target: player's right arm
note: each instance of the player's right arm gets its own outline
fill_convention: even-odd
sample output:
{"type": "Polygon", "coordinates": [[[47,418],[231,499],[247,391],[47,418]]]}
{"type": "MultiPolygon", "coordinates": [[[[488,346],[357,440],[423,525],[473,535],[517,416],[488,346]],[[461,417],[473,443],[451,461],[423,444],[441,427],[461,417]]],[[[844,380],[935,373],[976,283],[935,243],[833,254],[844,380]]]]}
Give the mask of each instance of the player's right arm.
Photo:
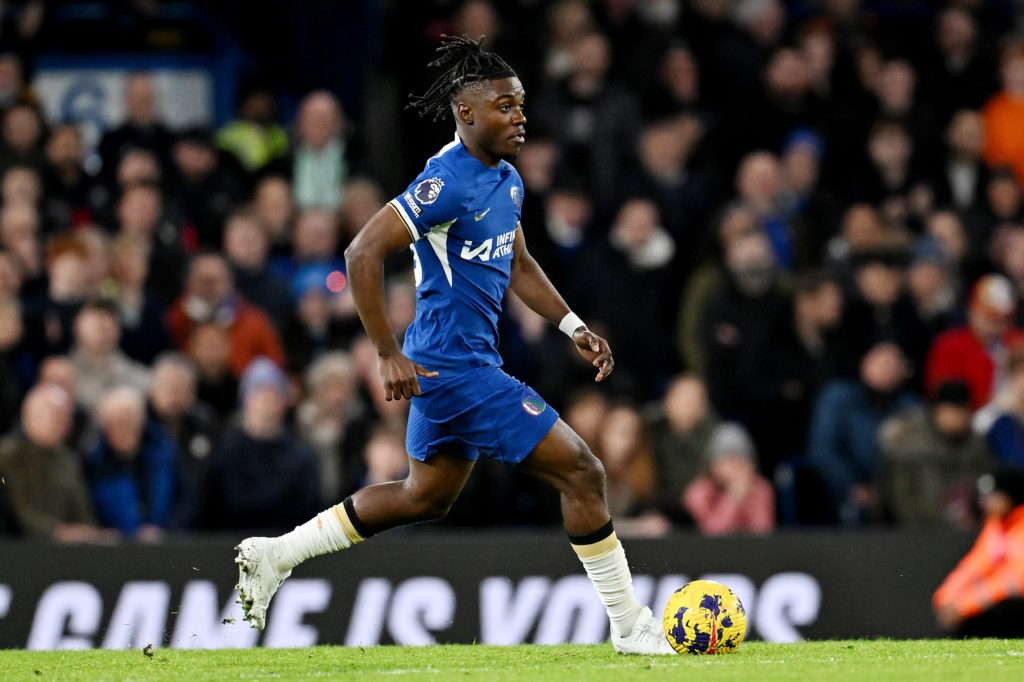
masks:
{"type": "Polygon", "coordinates": [[[386,313],[383,264],[387,256],[409,246],[412,236],[392,205],[384,205],[364,227],[345,251],[346,267],[352,294],[360,319],[378,353],[380,374],[384,384],[386,400],[409,398],[420,394],[418,376],[433,377],[438,375],[423,368],[402,353],[386,313]]]}

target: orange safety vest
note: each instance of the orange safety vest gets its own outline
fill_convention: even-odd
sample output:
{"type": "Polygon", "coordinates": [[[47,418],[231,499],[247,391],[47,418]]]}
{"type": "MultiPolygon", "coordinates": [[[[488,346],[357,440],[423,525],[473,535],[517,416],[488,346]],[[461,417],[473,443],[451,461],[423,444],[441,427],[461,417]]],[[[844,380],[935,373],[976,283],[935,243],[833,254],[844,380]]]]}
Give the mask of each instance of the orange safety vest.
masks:
{"type": "Polygon", "coordinates": [[[1019,505],[1005,519],[991,518],[986,521],[980,534],[970,550],[943,582],[933,596],[933,605],[936,610],[951,605],[955,606],[962,618],[969,618],[1010,597],[1024,596],[1024,505],[1019,505]]]}

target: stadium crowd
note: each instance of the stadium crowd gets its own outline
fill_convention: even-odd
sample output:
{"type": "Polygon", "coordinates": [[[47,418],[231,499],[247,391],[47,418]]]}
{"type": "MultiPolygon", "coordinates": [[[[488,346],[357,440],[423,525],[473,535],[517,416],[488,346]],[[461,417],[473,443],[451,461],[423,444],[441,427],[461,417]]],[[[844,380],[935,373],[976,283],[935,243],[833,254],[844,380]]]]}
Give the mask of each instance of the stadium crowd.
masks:
{"type": "MultiPolygon", "coordinates": [[[[529,248],[575,311],[612,344],[617,370],[601,386],[559,332],[511,297],[500,325],[507,371],[535,387],[585,439],[606,466],[610,504],[621,534],[656,535],[687,526],[708,533],[769,532],[780,525],[927,525],[975,529],[981,521],[974,481],[1004,465],[1024,470],[1024,237],[1024,40],[1013,4],[981,1],[875,3],[852,0],[629,0],[496,3],[467,0],[457,3],[382,3],[382,55],[366,72],[401,93],[423,89],[420,63],[442,33],[480,35],[518,71],[527,91],[527,142],[516,164],[527,188],[522,222],[529,248]]],[[[30,29],[0,51],[0,418],[0,532],[67,541],[157,540],[169,532],[286,530],[363,485],[403,477],[406,401],[384,401],[375,361],[347,289],[343,250],[372,215],[418,173],[420,163],[450,138],[451,125],[417,121],[377,91],[355,119],[331,91],[295,92],[296,114],[283,120],[278,89],[257,85],[241,91],[235,118],[217,129],[170,130],[148,74],[135,73],[124,88],[126,120],[89,149],[74,122],[45,119],[31,88],[30,29]],[[375,156],[382,139],[400,144],[400,158],[375,156]]],[[[484,457],[444,524],[462,526],[558,524],[558,497],[539,482],[484,457]]],[[[394,259],[388,277],[388,313],[399,336],[416,314],[410,259],[394,259]]]]}

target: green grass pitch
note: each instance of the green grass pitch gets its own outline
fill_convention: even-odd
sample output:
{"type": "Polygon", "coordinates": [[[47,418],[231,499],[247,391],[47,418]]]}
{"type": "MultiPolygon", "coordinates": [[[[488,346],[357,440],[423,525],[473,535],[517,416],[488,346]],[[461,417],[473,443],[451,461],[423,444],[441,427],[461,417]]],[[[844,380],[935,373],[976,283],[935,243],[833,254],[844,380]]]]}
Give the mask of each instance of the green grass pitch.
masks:
{"type": "Polygon", "coordinates": [[[426,647],[381,646],[365,648],[322,647],[282,650],[271,649],[195,651],[154,649],[149,657],[142,651],[76,651],[54,652],[0,651],[0,680],[189,680],[293,680],[328,679],[520,682],[547,681],[628,682],[636,680],[671,680],[765,682],[783,681],[858,682],[974,680],[992,682],[1024,680],[1024,640],[867,640],[809,642],[793,644],[744,643],[736,653],[724,656],[628,657],[615,654],[610,645],[516,646],[443,645],[426,647]]]}

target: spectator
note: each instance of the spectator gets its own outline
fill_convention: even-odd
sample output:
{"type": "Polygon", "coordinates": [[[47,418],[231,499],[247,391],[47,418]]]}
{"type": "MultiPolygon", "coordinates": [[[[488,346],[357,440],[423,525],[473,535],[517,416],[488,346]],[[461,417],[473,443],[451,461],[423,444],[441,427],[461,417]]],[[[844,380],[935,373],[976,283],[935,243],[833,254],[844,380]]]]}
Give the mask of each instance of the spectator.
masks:
{"type": "MultiPolygon", "coordinates": [[[[948,210],[936,210],[930,215],[925,224],[925,232],[922,236],[935,241],[948,261],[961,304],[966,290],[969,284],[990,271],[991,267],[983,253],[989,245],[987,240],[969,236],[964,220],[959,213],[948,210]]],[[[961,305],[960,315],[961,319],[965,311],[961,305]]]]}
{"type": "Polygon", "coordinates": [[[299,374],[315,357],[324,352],[346,347],[353,338],[358,335],[357,319],[347,322],[336,315],[332,305],[333,293],[328,286],[328,279],[333,271],[325,265],[306,265],[292,279],[290,290],[292,307],[282,335],[290,369],[299,374]]]}
{"type": "Polygon", "coordinates": [[[5,481],[5,489],[18,527],[27,537],[52,539],[62,542],[87,542],[100,541],[106,537],[98,528],[79,454],[67,445],[72,425],[73,401],[61,387],[51,384],[39,384],[27,393],[21,408],[21,428],[5,436],[0,443],[0,471],[5,481]]]}
{"type": "Polygon", "coordinates": [[[933,594],[932,604],[939,623],[957,637],[1024,637],[1024,604],[1018,587],[1024,570],[1024,474],[1015,470],[982,475],[978,480],[977,490],[985,517],[985,523],[973,546],[933,594]]]}
{"type": "Polygon", "coordinates": [[[5,171],[13,165],[26,166],[38,172],[45,166],[44,141],[46,131],[40,112],[32,105],[25,103],[18,103],[2,113],[2,136],[0,136],[0,157],[3,161],[0,167],[5,171]]]}
{"type": "Polygon", "coordinates": [[[946,129],[944,155],[939,175],[934,180],[936,205],[950,205],[960,212],[976,211],[981,205],[988,178],[988,168],[982,156],[983,145],[985,140],[984,121],[979,111],[964,108],[953,115],[946,129]]]}
{"type": "Polygon", "coordinates": [[[634,195],[646,195],[655,200],[669,232],[677,239],[692,238],[703,226],[718,191],[715,169],[697,154],[704,132],[704,125],[696,115],[682,114],[673,118],[653,123],[645,128],[638,143],[639,169],[623,180],[625,187],[634,195]]]}
{"type": "Polygon", "coordinates": [[[17,297],[21,289],[21,276],[16,261],[9,252],[0,249],[0,296],[17,297]]]}
{"type": "Polygon", "coordinates": [[[582,0],[560,0],[548,11],[547,24],[549,38],[546,48],[543,71],[546,80],[556,80],[567,76],[572,72],[573,60],[572,53],[574,45],[596,27],[595,19],[587,3],[582,0]]]}
{"type": "Polygon", "coordinates": [[[952,262],[940,244],[932,237],[921,237],[914,243],[906,273],[907,289],[916,311],[918,317],[925,326],[927,338],[932,339],[962,321],[960,288],[961,282],[952,269],[952,262]]]}
{"type": "Polygon", "coordinates": [[[218,146],[233,155],[248,173],[255,173],[264,169],[273,162],[286,156],[289,148],[289,142],[286,130],[277,123],[277,102],[271,90],[265,87],[255,86],[243,93],[240,99],[237,118],[229,122],[216,133],[216,141],[218,146]]]}
{"type": "Polygon", "coordinates": [[[992,453],[1003,466],[1012,467],[1024,472],[1024,343],[1017,342],[1010,349],[1007,361],[1007,380],[991,401],[975,413],[973,422],[974,430],[985,438],[992,453]]]}
{"type": "Polygon", "coordinates": [[[236,410],[238,398],[238,381],[232,373],[230,363],[231,340],[228,331],[216,322],[207,322],[196,326],[189,337],[187,345],[186,354],[195,364],[198,370],[197,396],[199,400],[208,404],[213,408],[221,424],[226,423],[236,410]]]}
{"type": "Polygon", "coordinates": [[[644,109],[647,120],[656,120],[684,113],[696,114],[706,123],[710,114],[701,97],[700,86],[700,64],[689,45],[681,40],[673,40],[665,48],[660,56],[656,80],[647,87],[644,99],[644,109]]]}
{"type": "Polygon", "coordinates": [[[408,473],[409,459],[406,452],[404,434],[385,428],[378,428],[373,431],[366,444],[363,457],[365,464],[365,474],[360,487],[404,479],[408,473]]]}
{"type": "Polygon", "coordinates": [[[676,350],[684,365],[690,370],[702,375],[707,362],[704,352],[701,330],[703,311],[708,299],[720,289],[726,279],[726,267],[723,260],[732,247],[733,243],[748,235],[758,233],[760,229],[754,212],[742,202],[734,201],[723,208],[715,223],[716,248],[708,248],[712,253],[701,254],[702,260],[688,278],[680,298],[675,335],[676,350]]]}
{"type": "Polygon", "coordinates": [[[290,185],[284,177],[277,175],[268,175],[259,181],[255,187],[252,205],[253,211],[267,232],[271,253],[275,257],[288,257],[291,252],[291,236],[295,214],[290,185]]]}
{"type": "Polygon", "coordinates": [[[119,531],[127,537],[144,542],[154,542],[160,540],[174,516],[176,500],[176,472],[178,453],[174,442],[160,424],[147,416],[145,395],[131,386],[117,386],[101,394],[97,402],[96,419],[100,428],[100,437],[86,458],[93,499],[101,523],[119,531]]]}
{"type": "Polygon", "coordinates": [[[40,244],[38,211],[33,204],[24,202],[10,203],[5,202],[0,212],[0,244],[11,257],[21,281],[21,291],[27,297],[44,293],[47,286],[47,279],[43,271],[44,266],[40,244]]]}
{"type": "Polygon", "coordinates": [[[233,209],[240,201],[243,191],[243,184],[240,170],[235,167],[233,157],[224,158],[215,145],[210,132],[202,128],[195,128],[183,132],[173,144],[171,181],[173,185],[172,196],[185,232],[203,248],[217,248],[221,243],[224,224],[233,209]]]}
{"type": "Polygon", "coordinates": [[[644,399],[657,393],[671,366],[671,354],[661,341],[668,333],[670,320],[667,292],[672,281],[672,264],[676,249],[675,241],[663,226],[657,205],[648,199],[635,197],[625,202],[618,211],[607,239],[597,243],[581,258],[580,271],[603,273],[598,280],[586,282],[580,280],[572,284],[566,294],[574,309],[586,318],[602,323],[609,331],[609,342],[615,348],[620,374],[615,381],[628,381],[644,399]]]}
{"type": "Polygon", "coordinates": [[[905,268],[908,256],[906,248],[901,245],[860,254],[853,264],[853,288],[847,294],[846,309],[840,331],[837,371],[848,376],[855,375],[861,358],[868,349],[878,343],[886,341],[899,345],[910,364],[911,377],[919,382],[920,374],[930,341],[927,328],[919,317],[906,285],[905,268]]]}
{"type": "MultiPolygon", "coordinates": [[[[0,184],[0,198],[5,205],[28,204],[38,209],[44,198],[44,189],[39,172],[34,168],[23,165],[13,165],[3,172],[2,184],[0,184]]],[[[60,224],[46,224],[45,233],[49,235],[67,226],[60,224]]]]}
{"type": "Polygon", "coordinates": [[[120,347],[129,358],[144,364],[149,364],[162,352],[171,347],[171,340],[165,317],[165,309],[153,295],[146,290],[145,286],[150,270],[148,245],[142,238],[126,235],[115,237],[111,244],[108,288],[112,290],[112,301],[116,307],[121,328],[120,347]]]}
{"type": "Polygon", "coordinates": [[[55,128],[46,142],[45,151],[46,162],[43,171],[43,185],[45,192],[42,203],[43,221],[52,232],[89,223],[99,218],[97,210],[109,202],[106,189],[99,185],[85,172],[83,142],[78,128],[71,124],[64,124],[55,128]]]}
{"type": "Polygon", "coordinates": [[[126,151],[120,159],[115,170],[116,194],[121,195],[130,188],[142,184],[160,187],[167,176],[156,153],[149,149],[143,148],[133,148],[126,151]]]}
{"type": "Polygon", "coordinates": [[[309,209],[301,212],[297,217],[291,239],[290,257],[277,257],[272,262],[272,269],[278,276],[290,281],[304,265],[321,264],[344,274],[346,270],[345,262],[338,254],[338,226],[335,216],[328,211],[317,209],[309,209]]]}
{"type": "Polygon", "coordinates": [[[938,138],[942,125],[935,120],[934,109],[930,101],[919,97],[917,69],[909,60],[897,57],[883,61],[874,92],[877,102],[877,107],[874,118],[897,121],[903,125],[911,136],[915,149],[920,150],[922,145],[938,138]]]}
{"type": "Polygon", "coordinates": [[[145,287],[161,305],[169,305],[178,296],[182,286],[180,273],[184,270],[187,256],[177,228],[164,218],[163,199],[160,188],[151,184],[141,183],[126,188],[116,206],[118,234],[142,240],[148,248],[149,271],[145,287]]]}
{"type": "Polygon", "coordinates": [[[983,40],[977,19],[967,6],[951,4],[940,10],[936,18],[934,53],[926,60],[929,70],[923,73],[927,99],[935,105],[937,118],[943,122],[948,121],[958,109],[981,107],[993,92],[998,91],[997,69],[988,47],[987,41],[983,40]]]}
{"type": "Polygon", "coordinates": [[[78,403],[90,411],[97,407],[100,399],[106,391],[117,386],[127,386],[143,392],[147,389],[150,381],[150,373],[147,367],[127,357],[119,348],[120,326],[114,306],[107,301],[91,301],[83,306],[76,316],[74,322],[74,343],[69,356],[76,370],[75,398],[78,403]]]}
{"type": "MultiPolygon", "coordinates": [[[[75,366],[67,356],[49,356],[43,360],[39,367],[37,384],[52,384],[60,387],[73,399],[76,394],[77,372],[75,366]]],[[[76,402],[74,402],[71,431],[67,440],[68,445],[79,454],[84,454],[92,445],[95,439],[96,428],[92,415],[76,402]]]]}
{"type": "Polygon", "coordinates": [[[318,488],[316,455],[286,428],[285,419],[289,398],[288,379],[273,361],[262,357],[253,360],[242,376],[240,385],[241,423],[226,434],[211,463],[206,500],[205,526],[209,528],[230,530],[269,529],[283,530],[292,527],[322,508],[318,488]]]}
{"type": "Polygon", "coordinates": [[[865,203],[856,203],[849,206],[844,212],[841,220],[839,233],[826,244],[825,268],[836,276],[844,290],[853,288],[853,272],[855,263],[860,255],[879,250],[893,241],[893,232],[887,227],[878,211],[872,205],[865,203]]]}
{"type": "MultiPolygon", "coordinates": [[[[539,213],[540,223],[530,244],[536,244],[540,264],[551,274],[552,280],[560,289],[565,290],[573,283],[572,274],[592,232],[595,209],[594,203],[588,194],[573,183],[560,183],[552,186],[542,199],[543,203],[539,213]]],[[[524,210],[531,205],[525,203],[524,210]]]]}
{"type": "Polygon", "coordinates": [[[328,500],[340,499],[357,488],[359,464],[355,446],[363,443],[357,422],[367,420],[366,407],[359,395],[358,377],[351,360],[343,351],[333,351],[321,355],[308,365],[304,378],[306,397],[296,408],[296,420],[299,433],[317,456],[321,499],[328,500]]]}
{"type": "Polygon", "coordinates": [[[1012,325],[1017,299],[1008,280],[1000,275],[986,275],[975,284],[968,303],[967,324],[943,333],[934,340],[929,351],[925,376],[925,384],[928,394],[933,396],[942,382],[953,379],[965,381],[970,389],[972,409],[977,409],[989,402],[1002,386],[1006,376],[1006,361],[1010,347],[1024,339],[1024,332],[1012,325]]]}
{"type": "Polygon", "coordinates": [[[560,149],[564,167],[562,172],[584,179],[587,193],[594,199],[600,212],[610,211],[610,200],[615,197],[618,180],[616,169],[622,168],[634,148],[638,132],[636,124],[641,118],[637,101],[629,90],[611,81],[608,75],[611,59],[611,49],[606,36],[596,31],[581,36],[569,47],[571,68],[568,74],[552,82],[541,91],[533,118],[537,124],[553,138],[560,149]]]}
{"type": "Polygon", "coordinates": [[[625,535],[656,536],[665,534],[669,529],[669,520],[654,508],[656,485],[654,463],[644,430],[642,417],[634,407],[626,404],[611,406],[602,420],[596,453],[604,466],[606,474],[608,507],[625,535]]]}
{"type": "Polygon", "coordinates": [[[237,378],[255,357],[266,356],[282,367],[285,359],[281,342],[269,318],[235,291],[233,279],[226,259],[216,253],[204,253],[196,256],[191,261],[186,280],[185,290],[168,312],[168,325],[175,343],[179,349],[186,349],[191,332],[199,325],[210,321],[226,329],[230,340],[229,363],[232,372],[237,378]]]}
{"type": "Polygon", "coordinates": [[[985,186],[984,198],[980,206],[966,214],[966,220],[971,241],[975,242],[975,248],[987,257],[998,237],[1004,230],[1020,224],[1024,219],[1024,194],[1014,171],[1011,167],[1003,165],[990,168],[985,186]],[[984,253],[987,246],[989,253],[984,253]]]}
{"type": "Polygon", "coordinates": [[[795,241],[794,246],[794,261],[800,269],[816,268],[822,264],[826,246],[839,230],[841,211],[838,194],[821,180],[825,151],[823,138],[810,129],[798,129],[791,132],[785,140],[780,160],[781,168],[783,214],[792,215],[795,241]]]}
{"type": "Polygon", "coordinates": [[[657,507],[673,521],[680,522],[687,520],[681,500],[683,491],[695,479],[703,466],[705,453],[719,420],[708,398],[704,384],[696,375],[682,374],[672,380],[662,400],[658,412],[649,423],[648,430],[656,471],[657,507]]]}
{"type": "Polygon", "coordinates": [[[875,122],[868,131],[865,149],[866,155],[859,172],[852,173],[849,194],[853,200],[865,202],[878,206],[886,221],[893,225],[903,225],[918,228],[922,219],[933,208],[933,194],[921,166],[920,154],[908,125],[899,119],[883,118],[875,122]]]}
{"type": "MultiPolygon", "coordinates": [[[[817,476],[817,485],[825,487],[824,521],[849,526],[863,525],[873,518],[877,504],[876,481],[880,459],[877,437],[879,426],[885,418],[915,403],[917,397],[903,387],[908,375],[907,363],[897,345],[882,342],[870,350],[861,361],[859,377],[855,380],[837,379],[825,385],[815,403],[808,431],[806,462],[810,472],[817,476]]],[[[805,519],[815,521],[808,513],[805,519]]]]}
{"type": "Polygon", "coordinates": [[[757,473],[756,452],[752,441],[744,429],[736,423],[726,422],[716,427],[706,451],[704,471],[688,485],[682,495],[682,504],[694,519],[700,531],[708,535],[722,535],[740,533],[769,533],[775,527],[775,498],[770,482],[757,473]]]}
{"type": "Polygon", "coordinates": [[[172,352],[167,352],[159,356],[153,366],[153,375],[148,396],[152,414],[173,440],[180,456],[177,462],[177,500],[175,515],[170,524],[174,528],[194,528],[198,523],[210,460],[217,443],[219,428],[216,415],[211,407],[197,398],[198,369],[187,356],[172,352]]]}
{"type": "Polygon", "coordinates": [[[12,425],[23,397],[24,389],[30,382],[36,368],[35,361],[24,345],[24,329],[21,306],[15,297],[0,296],[0,433],[6,433],[12,425]]]}
{"type": "Polygon", "coordinates": [[[342,201],[338,216],[339,234],[338,252],[343,253],[345,249],[381,207],[386,203],[383,194],[383,190],[379,184],[367,176],[356,176],[346,182],[342,196],[342,201]]]}
{"type": "Polygon", "coordinates": [[[809,65],[802,52],[797,47],[785,46],[776,46],[766,57],[758,89],[754,94],[751,105],[736,113],[735,126],[741,136],[740,140],[747,149],[763,149],[780,150],[789,134],[796,129],[812,129],[821,125],[823,117],[823,105],[813,90],[809,65]]]}
{"type": "MultiPolygon", "coordinates": [[[[20,102],[32,101],[34,96],[24,78],[24,65],[23,60],[19,53],[11,50],[12,46],[8,44],[0,55],[0,109],[5,110],[20,102]]],[[[38,30],[42,17],[43,6],[26,7],[27,13],[33,16],[30,22],[32,27],[28,32],[34,35],[38,30]]]]}
{"type": "Polygon", "coordinates": [[[759,371],[754,350],[767,343],[779,321],[784,319],[789,303],[779,284],[778,272],[770,243],[763,233],[758,232],[741,237],[729,245],[726,255],[728,277],[708,299],[702,312],[700,333],[704,363],[704,376],[711,401],[725,418],[743,423],[756,417],[756,406],[748,392],[759,371]]]}
{"type": "Polygon", "coordinates": [[[792,223],[793,216],[786,213],[783,197],[782,169],[778,159],[774,154],[764,151],[756,151],[748,154],[742,158],[736,172],[736,188],[739,198],[756,214],[758,224],[769,238],[777,264],[784,269],[791,269],[796,265],[794,246],[795,229],[792,223]]]}
{"type": "Polygon", "coordinates": [[[236,285],[240,293],[269,316],[277,329],[283,329],[292,309],[292,302],[289,293],[290,282],[270,269],[268,262],[269,238],[256,216],[249,211],[241,210],[231,215],[224,227],[224,238],[223,251],[230,264],[236,285]]]}
{"type": "Polygon", "coordinates": [[[110,258],[110,240],[106,231],[97,225],[89,224],[76,227],[72,234],[85,248],[85,257],[84,288],[88,299],[105,296],[104,288],[109,274],[110,258]]]}
{"type": "MultiPolygon", "coordinates": [[[[47,288],[41,295],[27,298],[25,313],[26,339],[28,347],[38,360],[49,355],[66,353],[71,347],[73,321],[87,296],[87,252],[85,246],[72,235],[61,235],[51,240],[47,247],[46,260],[47,276],[47,288]]],[[[9,215],[8,209],[3,209],[0,222],[4,222],[2,215],[9,215]]]]}
{"type": "Polygon", "coordinates": [[[1009,165],[1013,169],[1020,184],[1024,184],[1024,43],[1020,40],[1009,40],[1002,49],[999,69],[1001,89],[986,102],[982,110],[985,129],[984,159],[991,166],[1009,165]]]}
{"type": "Polygon", "coordinates": [[[972,489],[977,477],[991,468],[993,462],[983,437],[972,433],[969,389],[962,381],[950,381],[940,385],[934,398],[928,406],[917,406],[888,418],[880,425],[879,436],[882,458],[879,486],[880,503],[887,518],[903,527],[941,525],[964,529],[973,527],[976,521],[972,507],[972,489]]]}
{"type": "Polygon", "coordinates": [[[550,194],[557,187],[555,170],[559,159],[559,150],[550,137],[541,134],[531,135],[530,144],[523,146],[516,161],[516,168],[520,175],[527,196],[533,197],[533,201],[528,202],[522,207],[521,222],[535,227],[530,232],[530,252],[546,271],[554,256],[551,239],[545,233],[545,205],[550,194]]]}
{"type": "Polygon", "coordinates": [[[592,450],[596,451],[599,446],[601,430],[610,406],[604,394],[590,387],[586,387],[577,391],[568,398],[564,412],[565,421],[576,431],[592,450]]]}
{"type": "Polygon", "coordinates": [[[297,136],[292,164],[292,187],[296,205],[300,210],[317,209],[333,212],[338,209],[350,163],[347,154],[345,134],[346,122],[340,102],[329,92],[321,90],[309,94],[301,102],[297,116],[297,136]]]}
{"type": "Polygon", "coordinates": [[[803,274],[794,280],[789,310],[784,311],[780,324],[769,330],[769,334],[751,345],[746,356],[740,358],[748,383],[745,389],[749,406],[745,425],[755,443],[761,472],[773,479],[779,474],[778,467],[792,460],[803,452],[807,429],[813,404],[821,388],[837,375],[840,327],[844,312],[844,305],[839,287],[833,280],[814,272],[803,274]]]}
{"type": "Polygon", "coordinates": [[[151,77],[144,73],[135,73],[127,79],[124,86],[124,94],[125,120],[121,125],[105,133],[100,142],[98,150],[102,163],[102,170],[108,184],[112,184],[116,169],[124,155],[134,149],[147,149],[154,153],[163,167],[169,167],[170,150],[173,137],[162,121],[158,109],[154,85],[151,77]]]}

